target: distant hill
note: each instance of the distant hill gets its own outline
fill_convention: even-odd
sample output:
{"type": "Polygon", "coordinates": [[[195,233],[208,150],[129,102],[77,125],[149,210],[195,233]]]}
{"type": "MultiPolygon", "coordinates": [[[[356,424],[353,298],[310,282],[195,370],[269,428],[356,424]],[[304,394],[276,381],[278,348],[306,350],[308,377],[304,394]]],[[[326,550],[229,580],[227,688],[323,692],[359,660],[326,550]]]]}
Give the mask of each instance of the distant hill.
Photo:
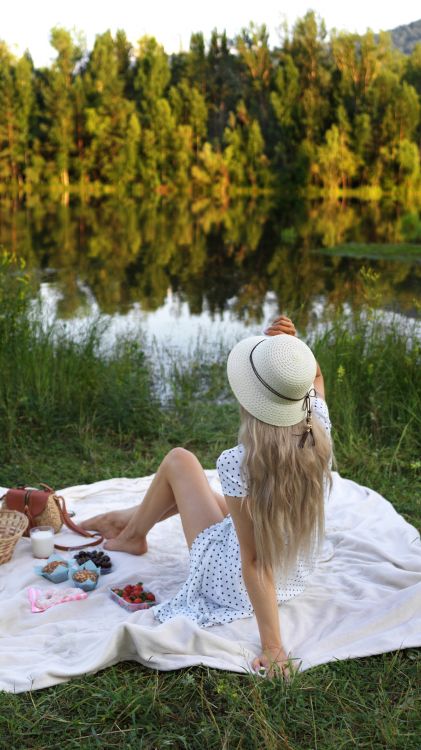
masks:
{"type": "Polygon", "coordinates": [[[417,43],[421,42],[421,19],[408,24],[399,26],[389,31],[391,35],[394,46],[401,50],[404,54],[410,54],[417,43]]]}

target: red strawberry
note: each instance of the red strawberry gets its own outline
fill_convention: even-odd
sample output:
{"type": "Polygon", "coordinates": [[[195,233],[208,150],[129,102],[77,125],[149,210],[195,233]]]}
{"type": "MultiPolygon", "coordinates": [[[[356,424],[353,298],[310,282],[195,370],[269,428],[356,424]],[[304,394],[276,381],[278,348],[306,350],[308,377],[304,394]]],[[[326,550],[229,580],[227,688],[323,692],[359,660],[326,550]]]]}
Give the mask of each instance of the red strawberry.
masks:
{"type": "Polygon", "coordinates": [[[155,597],[153,593],[149,592],[146,595],[146,600],[151,601],[155,601],[155,597]]]}

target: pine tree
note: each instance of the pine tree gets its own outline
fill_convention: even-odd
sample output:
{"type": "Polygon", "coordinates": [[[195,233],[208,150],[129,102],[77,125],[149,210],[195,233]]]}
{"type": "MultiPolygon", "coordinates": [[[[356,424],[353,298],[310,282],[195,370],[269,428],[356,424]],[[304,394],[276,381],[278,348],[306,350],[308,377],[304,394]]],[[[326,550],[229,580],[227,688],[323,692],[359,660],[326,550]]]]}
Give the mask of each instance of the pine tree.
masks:
{"type": "Polygon", "coordinates": [[[194,142],[195,152],[199,150],[206,136],[207,130],[207,116],[208,112],[205,100],[203,96],[195,85],[191,86],[187,79],[182,79],[178,84],[170,89],[169,96],[171,107],[178,123],[190,126],[194,142]]]}
{"type": "Polygon", "coordinates": [[[224,152],[224,160],[227,166],[231,184],[234,189],[250,189],[255,193],[261,190],[267,190],[271,183],[271,178],[268,160],[264,152],[264,141],[258,121],[249,117],[244,101],[239,103],[235,115],[231,112],[228,126],[225,131],[224,140],[226,146],[224,152]]]}
{"type": "Polygon", "coordinates": [[[14,75],[15,93],[14,100],[16,131],[16,150],[15,155],[18,172],[18,180],[22,186],[27,179],[27,169],[30,163],[31,135],[31,126],[32,114],[34,106],[34,93],[33,66],[32,59],[26,54],[18,60],[14,68],[14,75]]]}
{"type": "Polygon", "coordinates": [[[297,156],[302,135],[301,123],[299,118],[300,110],[300,89],[299,72],[291,55],[282,51],[278,54],[270,100],[272,111],[272,131],[268,149],[271,156],[272,163],[277,172],[277,181],[279,185],[285,185],[289,191],[292,186],[299,186],[306,183],[308,178],[308,167],[307,162],[303,164],[297,156]]]}
{"type": "Polygon", "coordinates": [[[345,188],[356,172],[357,166],[357,161],[354,155],[349,148],[349,140],[347,130],[343,125],[335,124],[326,132],[325,143],[317,147],[317,155],[315,164],[313,166],[313,172],[320,180],[323,186],[330,191],[335,190],[340,186],[345,188]]]}
{"type": "Polygon", "coordinates": [[[225,31],[220,35],[215,28],[212,33],[207,56],[207,100],[209,112],[208,125],[208,137],[211,142],[215,140],[221,145],[224,131],[228,121],[229,112],[234,110],[241,97],[241,89],[239,85],[239,74],[241,66],[237,57],[230,53],[230,44],[225,31]]]}
{"type": "Polygon", "coordinates": [[[196,85],[203,97],[206,97],[207,89],[208,65],[206,57],[206,51],[203,33],[200,32],[191,34],[189,55],[187,57],[187,76],[190,83],[196,85]]]}
{"type": "Polygon", "coordinates": [[[211,144],[206,142],[198,155],[198,163],[192,166],[192,174],[194,193],[197,196],[204,197],[206,204],[210,199],[227,208],[229,201],[229,191],[230,185],[229,172],[223,154],[219,151],[213,150],[211,144]]]}
{"type": "Polygon", "coordinates": [[[121,55],[122,36],[116,43],[109,31],[96,37],[93,50],[84,73],[84,80],[88,106],[86,110],[86,129],[89,139],[86,151],[86,157],[91,177],[94,181],[116,186],[121,190],[138,180],[138,149],[141,137],[141,129],[135,103],[125,97],[125,80],[121,73],[122,60],[121,55]]]}
{"type": "Polygon", "coordinates": [[[145,36],[140,40],[136,56],[134,72],[134,89],[142,126],[151,127],[156,118],[158,102],[164,98],[171,75],[167,57],[162,46],[153,38],[145,36]]]}
{"type": "Polygon", "coordinates": [[[15,117],[13,71],[14,60],[5,43],[1,42],[0,45],[0,179],[2,183],[11,186],[16,186],[18,178],[18,166],[16,156],[16,121],[15,117]]]}
{"type": "Polygon", "coordinates": [[[326,29],[323,21],[319,24],[313,11],[309,11],[303,18],[298,20],[293,29],[292,39],[285,42],[285,51],[290,53],[299,73],[300,89],[300,99],[299,118],[304,138],[310,148],[321,139],[329,114],[329,91],[331,84],[331,62],[329,58],[329,51],[326,39],[326,29]]]}
{"type": "Polygon", "coordinates": [[[272,75],[272,62],[268,44],[269,36],[266,25],[258,26],[251,23],[248,28],[242,30],[241,35],[236,38],[236,46],[240,60],[247,72],[243,86],[242,95],[247,102],[249,111],[253,117],[258,118],[263,128],[267,130],[269,111],[269,97],[272,75]]]}
{"type": "Polygon", "coordinates": [[[41,86],[44,146],[46,158],[54,165],[53,169],[57,174],[61,184],[66,192],[70,183],[70,175],[71,157],[75,150],[74,108],[73,89],[75,67],[82,57],[83,51],[79,40],[74,40],[69,32],[64,29],[57,27],[51,31],[51,44],[57,52],[57,56],[51,68],[46,71],[41,86]]]}

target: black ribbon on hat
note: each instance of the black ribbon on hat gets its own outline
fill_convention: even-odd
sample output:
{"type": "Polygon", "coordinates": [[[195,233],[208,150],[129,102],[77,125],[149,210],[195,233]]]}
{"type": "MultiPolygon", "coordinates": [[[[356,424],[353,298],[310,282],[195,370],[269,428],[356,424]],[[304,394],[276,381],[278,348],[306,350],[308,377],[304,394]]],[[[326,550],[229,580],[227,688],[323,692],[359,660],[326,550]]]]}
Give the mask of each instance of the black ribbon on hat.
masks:
{"type": "Polygon", "coordinates": [[[316,392],[314,388],[311,388],[307,393],[304,398],[303,409],[307,410],[306,411],[306,426],[304,431],[301,436],[299,443],[299,447],[303,448],[306,442],[308,437],[311,436],[312,446],[316,445],[315,444],[315,440],[313,432],[312,416],[311,401],[311,397],[316,397],[316,392]]]}
{"type": "Polygon", "coordinates": [[[303,401],[303,410],[306,411],[306,426],[304,432],[300,435],[299,447],[303,448],[309,436],[311,437],[313,447],[315,444],[315,440],[313,432],[312,415],[311,402],[311,397],[317,396],[314,388],[309,389],[305,395],[297,399],[285,396],[277,391],[264,380],[255,367],[252,356],[257,346],[267,339],[263,339],[257,343],[250,352],[249,359],[254,373],[260,382],[271,392],[280,398],[294,402],[303,401]]]}

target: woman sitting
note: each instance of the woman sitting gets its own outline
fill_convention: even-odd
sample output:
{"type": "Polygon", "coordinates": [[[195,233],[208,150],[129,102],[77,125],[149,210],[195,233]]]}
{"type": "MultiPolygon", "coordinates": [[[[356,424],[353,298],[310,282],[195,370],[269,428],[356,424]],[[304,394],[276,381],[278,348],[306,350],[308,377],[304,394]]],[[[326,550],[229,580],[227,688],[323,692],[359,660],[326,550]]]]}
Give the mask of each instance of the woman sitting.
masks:
{"type": "Polygon", "coordinates": [[[230,352],[227,365],[228,379],[240,406],[239,445],[225,451],[218,457],[217,466],[224,497],[213,491],[197,458],[183,447],[171,450],[163,460],[141,504],[132,509],[104,514],[84,522],[84,528],[97,530],[107,538],[106,548],[141,555],[147,551],[147,534],[157,522],[179,512],[190,555],[189,577],[175,597],[154,607],[154,614],[162,622],[178,615],[187,616],[203,627],[225,623],[255,614],[261,638],[261,654],[253,661],[253,668],[288,674],[288,657],[282,642],[278,605],[303,592],[307,578],[312,571],[324,537],[324,505],[330,486],[331,443],[329,414],[324,398],[324,386],[321,371],[309,347],[295,336],[295,328],[288,318],[282,317],[274,321],[264,336],[253,336],[240,341],[230,352]]]}

